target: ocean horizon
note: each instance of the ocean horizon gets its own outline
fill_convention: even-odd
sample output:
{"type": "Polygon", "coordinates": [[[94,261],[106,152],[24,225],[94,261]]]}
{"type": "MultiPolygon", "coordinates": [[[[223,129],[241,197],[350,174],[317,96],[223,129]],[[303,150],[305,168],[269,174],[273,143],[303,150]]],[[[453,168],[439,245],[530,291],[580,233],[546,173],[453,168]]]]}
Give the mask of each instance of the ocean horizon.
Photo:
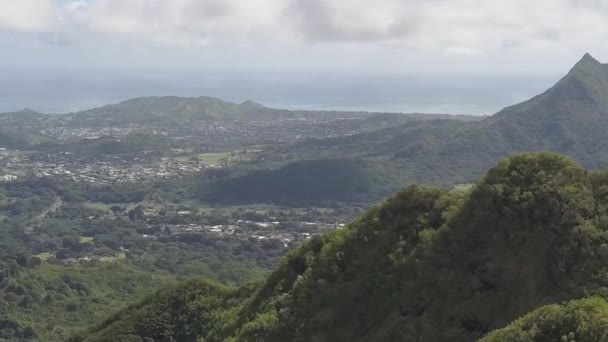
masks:
{"type": "Polygon", "coordinates": [[[0,79],[0,113],[28,108],[45,113],[62,113],[73,112],[119,102],[131,98],[143,96],[211,96],[234,102],[252,100],[269,107],[306,110],[337,110],[379,112],[490,115],[505,107],[530,98],[557,81],[556,76],[543,76],[523,78],[519,76],[424,76],[391,74],[303,73],[274,72],[270,73],[206,72],[130,72],[100,71],[90,72],[31,71],[27,72],[4,72],[0,79]]]}

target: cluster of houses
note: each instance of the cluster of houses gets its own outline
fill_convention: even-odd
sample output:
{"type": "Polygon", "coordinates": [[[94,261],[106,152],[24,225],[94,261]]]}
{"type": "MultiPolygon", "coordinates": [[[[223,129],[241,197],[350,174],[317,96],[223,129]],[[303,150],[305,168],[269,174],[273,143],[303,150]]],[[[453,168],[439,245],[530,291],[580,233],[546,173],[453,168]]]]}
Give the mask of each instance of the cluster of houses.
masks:
{"type": "Polygon", "coordinates": [[[18,176],[14,175],[13,175],[7,174],[9,175],[4,175],[0,176],[0,182],[9,182],[14,181],[18,179],[18,176]]]}
{"type": "MultiPolygon", "coordinates": [[[[309,239],[313,236],[330,230],[343,228],[345,224],[334,224],[307,222],[288,222],[292,229],[277,229],[281,222],[259,222],[242,220],[238,220],[234,224],[218,225],[205,225],[193,223],[189,224],[165,224],[161,226],[161,234],[183,234],[200,233],[204,232],[219,236],[232,236],[236,238],[248,239],[252,238],[258,240],[276,240],[281,242],[285,248],[293,243],[297,243],[309,239]],[[252,223],[261,228],[253,230],[249,228],[252,223]]],[[[146,234],[142,237],[149,238],[157,238],[153,235],[146,234]]]]}
{"type": "Polygon", "coordinates": [[[76,142],[86,140],[97,139],[101,137],[108,136],[120,138],[141,131],[140,126],[128,125],[126,126],[84,127],[55,126],[44,128],[40,132],[59,141],[66,142],[76,142]]]}
{"type": "Polygon", "coordinates": [[[197,161],[177,158],[135,158],[127,161],[111,156],[95,155],[97,156],[77,155],[69,153],[54,153],[52,154],[31,154],[26,157],[17,155],[13,155],[0,160],[7,175],[0,177],[0,181],[11,181],[17,179],[17,174],[26,174],[39,177],[51,177],[63,179],[68,179],[102,185],[135,182],[151,182],[162,179],[177,178],[197,173],[209,167],[197,161]]]}
{"type": "Polygon", "coordinates": [[[176,141],[183,141],[195,146],[218,146],[253,145],[271,143],[290,143],[302,139],[315,139],[355,134],[361,130],[360,122],[371,115],[360,113],[351,113],[343,117],[304,117],[288,119],[274,120],[204,120],[194,121],[186,125],[167,125],[160,127],[150,125],[146,126],[136,123],[132,123],[109,126],[88,126],[69,125],[45,127],[40,132],[59,141],[66,142],[76,142],[104,137],[121,138],[138,133],[153,134],[172,138],[176,141]]]}

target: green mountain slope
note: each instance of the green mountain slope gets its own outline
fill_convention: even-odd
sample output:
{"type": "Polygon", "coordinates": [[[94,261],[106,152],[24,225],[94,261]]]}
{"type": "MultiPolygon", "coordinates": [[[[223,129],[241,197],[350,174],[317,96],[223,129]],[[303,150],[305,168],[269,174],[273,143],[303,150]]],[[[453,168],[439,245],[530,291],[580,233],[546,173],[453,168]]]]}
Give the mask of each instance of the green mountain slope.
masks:
{"type": "Polygon", "coordinates": [[[170,276],[148,273],[122,262],[70,267],[59,266],[44,263],[26,268],[1,259],[0,267],[0,341],[64,341],[72,334],[75,328],[90,326],[102,320],[123,307],[127,303],[137,302],[146,295],[155,292],[161,287],[176,283],[170,276]]]}
{"type": "Polygon", "coordinates": [[[318,156],[340,158],[380,158],[404,165],[401,170],[410,183],[420,183],[446,186],[474,181],[499,160],[513,153],[533,151],[551,151],[568,155],[589,168],[600,168],[608,166],[608,143],[604,135],[608,128],[608,66],[600,63],[589,55],[585,55],[564,78],[546,92],[527,101],[507,108],[478,122],[457,122],[452,120],[412,121],[399,126],[343,138],[312,141],[281,148],[268,154],[271,159],[273,154],[292,155],[306,159],[318,156]]]}
{"type": "Polygon", "coordinates": [[[39,122],[48,120],[53,118],[52,116],[34,111],[30,109],[24,109],[19,111],[13,112],[4,113],[0,113],[0,122],[3,124],[13,124],[11,125],[20,124],[29,124],[32,122],[39,122]]]}
{"type": "Polygon", "coordinates": [[[112,154],[135,153],[144,151],[168,149],[172,146],[172,140],[164,136],[145,133],[138,133],[119,139],[105,136],[98,138],[69,143],[46,142],[32,147],[32,149],[40,151],[55,151],[89,154],[95,155],[100,154],[112,154]]]}
{"type": "Polygon", "coordinates": [[[439,119],[435,120],[413,120],[406,125],[362,134],[334,139],[312,140],[302,144],[298,144],[296,148],[277,149],[267,154],[267,159],[284,155],[296,155],[304,160],[298,160],[276,169],[251,172],[245,175],[223,179],[209,186],[200,198],[207,201],[225,203],[241,203],[268,202],[300,205],[323,201],[362,202],[372,203],[403,188],[420,174],[424,174],[424,182],[440,184],[468,183],[471,179],[466,175],[453,177],[444,182],[444,165],[438,164],[417,165],[426,169],[422,170],[407,161],[393,157],[395,151],[418,151],[438,144],[448,137],[456,137],[477,123],[450,119],[439,119]]]}
{"type": "Polygon", "coordinates": [[[55,141],[51,138],[35,132],[26,131],[22,130],[0,128],[0,147],[4,148],[17,149],[26,149],[31,148],[37,145],[47,143],[52,143],[55,141]]]}
{"type": "Polygon", "coordinates": [[[449,137],[439,144],[415,151],[407,150],[398,151],[396,157],[418,164],[435,163],[441,160],[445,168],[444,176],[449,177],[466,172],[472,175],[478,175],[502,157],[516,152],[548,150],[569,155],[589,167],[604,166],[608,153],[608,145],[602,137],[608,128],[608,66],[601,64],[589,55],[585,55],[564,78],[544,93],[520,104],[508,107],[496,114],[483,120],[477,125],[456,137],[449,137]]]}
{"type": "Polygon", "coordinates": [[[250,100],[238,104],[211,97],[187,97],[165,96],[163,97],[143,97],[130,99],[119,103],[82,111],[71,115],[73,123],[118,124],[130,123],[151,124],[167,123],[180,124],[189,123],[196,120],[277,120],[311,118],[362,118],[360,131],[369,131],[414,120],[445,119],[451,119],[461,121],[479,121],[478,117],[462,115],[430,114],[407,114],[329,111],[286,110],[266,107],[250,100]]]}
{"type": "Polygon", "coordinates": [[[414,152],[439,144],[448,139],[453,139],[472,128],[477,127],[478,121],[458,121],[460,120],[444,119],[422,120],[411,120],[404,124],[389,128],[345,137],[308,141],[281,149],[275,152],[293,154],[308,158],[317,156],[345,158],[343,157],[394,159],[396,153],[414,152]]]}
{"type": "MultiPolygon", "coordinates": [[[[251,285],[245,285],[238,289],[230,288],[205,280],[192,280],[179,286],[164,289],[140,302],[117,313],[103,322],[98,327],[99,331],[88,336],[87,340],[102,341],[141,341],[143,336],[154,341],[161,341],[166,340],[168,336],[178,341],[193,341],[195,337],[204,334],[213,327],[214,321],[221,320],[223,315],[238,305],[254,292],[255,288],[251,285]]],[[[83,336],[78,336],[71,339],[76,341],[83,340],[83,336]]]]}
{"type": "Polygon", "coordinates": [[[590,168],[603,167],[608,159],[608,145],[602,137],[608,129],[608,66],[601,64],[587,54],[569,73],[554,86],[544,93],[520,104],[506,108],[498,113],[481,121],[479,125],[456,137],[449,137],[439,144],[425,147],[419,150],[400,150],[395,156],[417,167],[415,181],[424,181],[425,176],[421,170],[432,165],[444,165],[441,177],[448,179],[466,174],[473,178],[478,176],[499,159],[513,153],[527,151],[552,151],[568,155],[590,168]]]}
{"type": "Polygon", "coordinates": [[[295,162],[276,170],[266,170],[254,172],[238,177],[225,179],[211,184],[202,195],[202,199],[216,203],[251,203],[268,202],[298,205],[314,205],[324,201],[357,202],[367,202],[370,198],[380,198],[387,193],[392,193],[403,187],[406,179],[398,171],[398,166],[393,163],[378,161],[347,159],[317,159],[295,162]]]}
{"type": "MultiPolygon", "coordinates": [[[[175,325],[205,325],[190,336],[180,336],[179,340],[230,341],[473,341],[525,314],[544,305],[606,292],[608,284],[608,173],[590,173],[573,162],[561,156],[544,153],[516,155],[498,164],[470,192],[450,191],[414,186],[409,187],[375,208],[346,228],[311,240],[285,258],[278,269],[250,296],[227,309],[212,304],[213,300],[203,299],[212,306],[198,310],[179,304],[180,316],[152,315],[161,322],[139,319],[150,312],[143,306],[122,312],[119,318],[100,325],[74,341],[103,341],[176,338],[175,325]],[[148,334],[158,325],[170,325],[163,336],[148,334]],[[115,333],[119,325],[123,331],[138,332],[128,336],[115,333]],[[209,318],[202,321],[189,319],[195,314],[209,318]]],[[[194,290],[185,286],[177,291],[180,297],[187,296],[194,290]]],[[[151,303],[158,303],[159,298],[150,298],[151,303]]]]}
{"type": "Polygon", "coordinates": [[[27,109],[15,112],[0,113],[0,147],[14,149],[27,149],[39,144],[48,143],[54,143],[53,139],[38,132],[33,126],[38,127],[43,127],[55,118],[51,115],[43,114],[27,109]]]}
{"type": "Polygon", "coordinates": [[[549,305],[536,310],[503,329],[498,330],[483,338],[481,342],[527,342],[531,341],[542,342],[562,341],[567,342],[599,342],[608,340],[608,332],[606,323],[608,319],[608,303],[604,297],[591,297],[560,304],[549,305]]]}
{"type": "Polygon", "coordinates": [[[132,99],[116,104],[79,112],[74,115],[74,120],[95,120],[99,122],[114,123],[126,122],[151,123],[159,121],[168,121],[175,122],[197,120],[226,120],[249,119],[270,119],[293,118],[294,114],[290,111],[267,108],[252,101],[247,101],[240,104],[233,103],[210,97],[202,97],[190,98],[171,96],[165,97],[144,97],[132,99]]]}

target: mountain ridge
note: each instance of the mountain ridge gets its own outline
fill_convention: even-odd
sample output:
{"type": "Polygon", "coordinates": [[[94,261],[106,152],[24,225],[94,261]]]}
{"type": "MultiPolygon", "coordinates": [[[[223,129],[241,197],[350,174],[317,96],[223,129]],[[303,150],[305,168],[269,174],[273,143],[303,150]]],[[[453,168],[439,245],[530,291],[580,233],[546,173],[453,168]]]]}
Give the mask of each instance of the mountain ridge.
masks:
{"type": "Polygon", "coordinates": [[[608,294],[608,268],[605,263],[608,253],[598,254],[605,247],[608,228],[606,224],[608,172],[590,173],[565,157],[549,153],[515,155],[499,163],[470,191],[449,191],[412,185],[374,208],[346,228],[312,239],[288,255],[262,285],[247,288],[248,297],[227,310],[219,306],[203,307],[225,292],[216,289],[198,296],[186,288],[178,289],[167,297],[153,297],[72,340],[94,342],[151,338],[157,340],[175,338],[183,332],[177,326],[188,326],[191,336],[182,336],[183,340],[280,342],[285,341],[463,341],[476,340],[541,306],[589,296],[608,294]],[[149,316],[165,305],[177,311],[167,317],[149,316]],[[190,298],[190,305],[170,306],[181,298],[190,298]],[[164,327],[161,331],[148,325],[152,324],[164,327]]]}
{"type": "Polygon", "coordinates": [[[355,117],[366,118],[383,115],[385,119],[396,119],[390,116],[406,115],[411,118],[422,119],[425,114],[432,118],[451,118],[455,120],[470,121],[477,121],[478,119],[469,115],[406,113],[387,113],[350,110],[352,111],[328,110],[291,110],[268,107],[252,100],[246,100],[240,103],[226,101],[219,98],[207,96],[190,97],[172,96],[144,96],[128,99],[117,103],[89,109],[69,114],[76,120],[89,120],[94,119],[112,121],[119,123],[130,122],[146,123],[147,121],[164,120],[175,120],[179,123],[194,120],[275,120],[311,118],[332,118],[355,117]]]}
{"type": "MultiPolygon", "coordinates": [[[[310,342],[465,341],[597,341],[603,335],[608,308],[608,171],[590,171],[568,157],[549,152],[515,153],[537,149],[553,150],[569,154],[589,168],[599,164],[598,159],[608,152],[604,137],[608,127],[608,71],[589,55],[584,57],[567,75],[544,93],[477,123],[463,123],[457,127],[442,121],[408,123],[400,127],[318,143],[338,154],[348,145],[350,155],[388,162],[399,162],[410,183],[423,176],[429,182],[456,177],[471,178],[486,168],[490,170],[469,190],[450,190],[411,184],[344,228],[312,238],[282,260],[280,266],[261,285],[228,291],[230,300],[238,293],[247,293],[227,309],[216,301],[227,293],[217,287],[200,294],[187,287],[179,287],[166,296],[152,297],[70,340],[76,342],[106,342],[118,340],[169,339],[220,341],[310,342]],[[356,148],[374,141],[378,144],[361,153],[356,148]],[[415,133],[424,140],[420,144],[407,140],[415,133]],[[171,308],[168,315],[160,315],[159,308],[171,308]],[[174,305],[185,298],[190,305],[174,305]],[[590,329],[577,330],[577,324],[583,324],[590,329]],[[500,156],[517,153],[498,162],[500,156]],[[370,151],[382,153],[370,157],[370,151]]],[[[296,173],[306,174],[305,167],[296,173]]]]}
{"type": "Polygon", "coordinates": [[[185,120],[222,119],[233,120],[238,119],[283,118],[294,117],[289,111],[268,108],[249,100],[239,104],[222,100],[218,98],[205,96],[193,97],[165,96],[149,96],[129,99],[118,103],[82,111],[73,114],[74,118],[104,117],[106,119],[140,121],[145,120],[160,120],[168,118],[185,120]]]}
{"type": "Polygon", "coordinates": [[[608,167],[608,143],[604,137],[608,127],[608,66],[600,63],[590,55],[586,55],[563,77],[553,86],[544,92],[526,101],[506,108],[477,122],[462,123],[408,122],[399,126],[368,133],[363,133],[349,137],[307,142],[281,148],[268,154],[277,153],[300,155],[305,160],[317,156],[341,158],[380,158],[404,166],[403,171],[408,176],[409,182],[446,186],[474,181],[499,160],[514,153],[533,151],[549,151],[566,154],[590,168],[608,167]],[[418,141],[412,141],[411,137],[417,137],[418,141]]]}

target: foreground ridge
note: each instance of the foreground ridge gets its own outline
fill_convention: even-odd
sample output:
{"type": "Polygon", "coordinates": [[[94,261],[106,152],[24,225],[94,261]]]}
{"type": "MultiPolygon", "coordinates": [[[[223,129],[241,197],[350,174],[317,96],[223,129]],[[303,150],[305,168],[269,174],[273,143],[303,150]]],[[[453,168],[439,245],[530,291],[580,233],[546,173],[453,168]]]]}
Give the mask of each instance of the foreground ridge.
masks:
{"type": "MultiPolygon", "coordinates": [[[[277,270],[262,284],[233,289],[196,281],[158,294],[114,316],[73,341],[164,340],[171,338],[185,341],[200,338],[206,341],[472,341],[543,305],[604,293],[608,282],[608,271],[605,266],[606,250],[608,173],[590,173],[565,157],[548,153],[516,155],[500,162],[473,189],[448,191],[412,185],[374,208],[347,228],[313,239],[288,255],[277,270]]],[[[490,342],[517,328],[487,335],[490,342]]]]}

